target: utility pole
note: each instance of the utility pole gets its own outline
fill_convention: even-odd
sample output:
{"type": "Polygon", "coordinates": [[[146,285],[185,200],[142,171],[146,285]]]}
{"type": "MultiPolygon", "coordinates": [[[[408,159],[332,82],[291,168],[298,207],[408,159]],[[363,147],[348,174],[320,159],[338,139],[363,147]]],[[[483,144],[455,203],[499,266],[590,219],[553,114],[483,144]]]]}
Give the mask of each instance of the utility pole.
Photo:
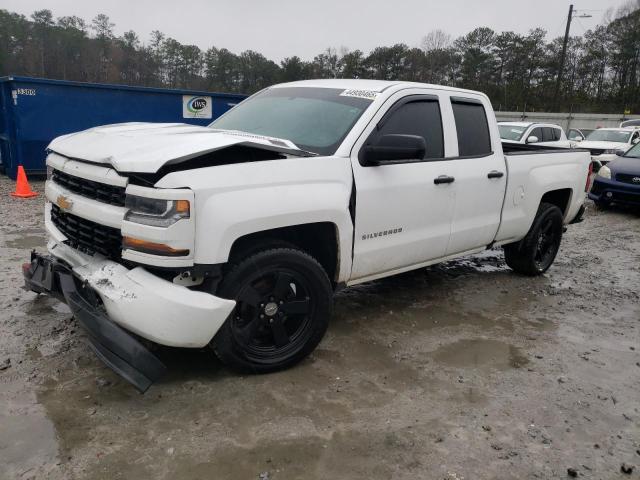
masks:
{"type": "MultiPolygon", "coordinates": [[[[553,108],[556,112],[559,106],[558,104],[563,72],[565,66],[566,56],[572,20],[578,12],[574,10],[574,6],[572,3],[569,8],[567,19],[565,32],[561,54],[560,63],[557,76],[554,97],[553,104],[553,108]]],[[[580,15],[576,15],[580,18],[591,18],[592,15],[584,13],[580,15]]]]}
{"type": "Polygon", "coordinates": [[[573,18],[574,6],[572,3],[569,8],[565,32],[561,54],[560,63],[557,76],[553,105],[553,110],[557,112],[558,106],[558,102],[562,79],[562,75],[563,73],[566,56],[566,52],[569,38],[571,23],[573,18]]]}

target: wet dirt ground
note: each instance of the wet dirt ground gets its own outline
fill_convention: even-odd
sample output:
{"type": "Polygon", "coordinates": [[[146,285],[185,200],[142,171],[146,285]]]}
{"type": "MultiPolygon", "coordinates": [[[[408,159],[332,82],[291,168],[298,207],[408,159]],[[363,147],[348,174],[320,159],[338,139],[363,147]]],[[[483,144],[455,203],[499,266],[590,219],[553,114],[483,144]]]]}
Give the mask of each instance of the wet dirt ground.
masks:
{"type": "MultiPolygon", "coordinates": [[[[20,267],[33,247],[44,251],[43,198],[20,200],[8,197],[14,183],[0,176],[0,479],[298,479],[455,479],[566,478],[570,467],[583,479],[640,478],[640,213],[622,210],[596,211],[591,204],[583,223],[568,228],[556,264],[541,278],[525,278],[509,271],[499,250],[347,289],[336,296],[336,314],[322,343],[313,355],[293,370],[265,376],[239,376],[227,370],[207,352],[169,350],[160,352],[171,373],[142,396],[95,358],[66,306],[53,299],[23,291],[20,267]],[[621,472],[622,463],[636,468],[630,475],[621,472]]],[[[43,182],[31,182],[42,193],[43,182]]]]}

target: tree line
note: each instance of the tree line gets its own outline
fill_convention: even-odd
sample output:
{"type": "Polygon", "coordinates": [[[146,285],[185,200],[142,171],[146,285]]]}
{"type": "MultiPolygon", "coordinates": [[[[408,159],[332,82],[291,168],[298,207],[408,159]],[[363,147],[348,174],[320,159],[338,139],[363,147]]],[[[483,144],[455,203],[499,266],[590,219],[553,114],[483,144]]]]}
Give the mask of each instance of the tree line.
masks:
{"type": "Polygon", "coordinates": [[[497,110],[510,111],[559,111],[614,113],[640,113],[640,0],[633,0],[599,25],[580,36],[570,36],[558,98],[554,98],[563,38],[547,39],[547,32],[537,28],[523,35],[512,31],[498,32],[483,26],[455,39],[442,30],[434,30],[424,36],[420,46],[410,46],[403,43],[375,48],[367,54],[360,50],[328,48],[308,61],[292,55],[277,63],[252,50],[234,53],[225,48],[212,47],[204,51],[196,45],[185,45],[159,31],[152,31],[148,42],[142,42],[136,31],[128,31],[119,37],[114,34],[114,25],[107,15],[99,14],[89,22],[76,16],[55,17],[50,10],[37,10],[29,17],[0,9],[0,76],[21,75],[78,81],[116,83],[131,85],[180,88],[250,94],[274,83],[314,78],[362,78],[417,81],[479,90],[488,94],[497,110]]]}

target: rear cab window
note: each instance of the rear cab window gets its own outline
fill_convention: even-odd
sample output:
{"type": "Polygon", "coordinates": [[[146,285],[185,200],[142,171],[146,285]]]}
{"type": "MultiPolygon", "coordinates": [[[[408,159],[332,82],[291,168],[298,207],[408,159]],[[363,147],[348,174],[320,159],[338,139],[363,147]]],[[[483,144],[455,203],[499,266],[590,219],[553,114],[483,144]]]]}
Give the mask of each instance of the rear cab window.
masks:
{"type": "Polygon", "coordinates": [[[451,101],[456,127],[458,142],[459,157],[487,156],[493,153],[492,150],[490,132],[486,112],[483,104],[478,100],[462,97],[451,97],[451,101]]]}

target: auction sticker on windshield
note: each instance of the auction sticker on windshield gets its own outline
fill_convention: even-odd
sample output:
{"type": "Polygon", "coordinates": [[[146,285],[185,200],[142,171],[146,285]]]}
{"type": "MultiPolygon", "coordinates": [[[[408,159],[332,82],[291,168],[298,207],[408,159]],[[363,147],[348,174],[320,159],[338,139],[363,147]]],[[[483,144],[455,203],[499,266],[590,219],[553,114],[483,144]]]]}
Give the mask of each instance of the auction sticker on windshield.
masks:
{"type": "Polygon", "coordinates": [[[349,89],[344,91],[339,95],[341,96],[354,97],[359,98],[363,98],[371,100],[374,100],[377,96],[379,92],[369,90],[353,89],[349,89]]]}

